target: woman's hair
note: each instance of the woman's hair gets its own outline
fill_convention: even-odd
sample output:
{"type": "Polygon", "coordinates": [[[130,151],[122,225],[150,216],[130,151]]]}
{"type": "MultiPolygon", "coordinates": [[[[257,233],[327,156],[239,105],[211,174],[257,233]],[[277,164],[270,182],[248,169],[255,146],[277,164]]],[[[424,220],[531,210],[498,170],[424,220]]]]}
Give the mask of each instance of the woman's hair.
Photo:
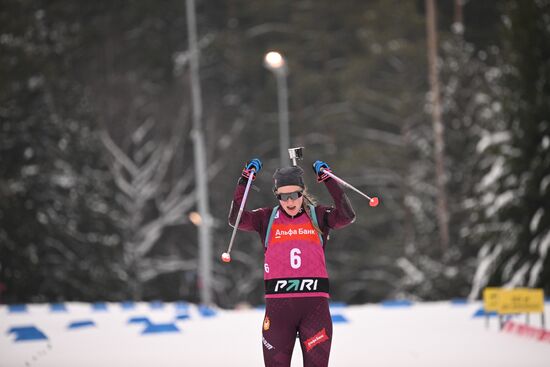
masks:
{"type": "Polygon", "coordinates": [[[315,206],[317,203],[316,199],[314,197],[307,193],[307,188],[304,188],[304,190],[302,194],[303,196],[302,207],[306,214],[307,214],[311,221],[312,225],[319,235],[323,236],[323,233],[318,224],[314,223],[312,219],[313,218],[311,212],[310,206],[308,204],[315,206]]]}

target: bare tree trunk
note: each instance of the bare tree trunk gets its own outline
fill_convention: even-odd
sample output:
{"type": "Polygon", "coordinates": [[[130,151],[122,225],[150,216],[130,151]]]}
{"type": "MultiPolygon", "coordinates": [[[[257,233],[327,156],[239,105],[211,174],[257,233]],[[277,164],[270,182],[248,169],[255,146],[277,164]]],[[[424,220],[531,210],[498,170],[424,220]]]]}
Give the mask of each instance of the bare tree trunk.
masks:
{"type": "Polygon", "coordinates": [[[463,24],[463,0],[454,0],[454,23],[457,24],[463,24]]]}
{"type": "MultiPolygon", "coordinates": [[[[401,185],[403,196],[404,224],[403,238],[404,240],[406,252],[414,250],[416,246],[416,239],[414,225],[414,215],[411,209],[411,205],[408,201],[411,193],[410,175],[406,174],[403,178],[403,181],[401,185]]],[[[411,145],[411,135],[410,131],[411,119],[409,118],[405,120],[404,125],[401,130],[404,148],[408,153],[411,145]]]]}
{"type": "Polygon", "coordinates": [[[454,33],[461,35],[464,33],[464,25],[463,12],[464,0],[454,0],[454,14],[453,29],[454,33]]]}
{"type": "Polygon", "coordinates": [[[188,36],[190,56],[190,72],[191,88],[193,111],[193,127],[192,136],[194,143],[195,173],[198,210],[202,220],[198,227],[199,235],[199,291],[202,304],[212,304],[212,261],[211,257],[212,249],[212,244],[211,229],[212,219],[209,212],[208,193],[208,175],[206,161],[206,153],[202,123],[202,111],[201,90],[199,74],[199,49],[197,45],[197,32],[195,12],[195,4],[194,0],[186,0],[186,7],[188,30],[188,36]]]}
{"type": "Polygon", "coordinates": [[[446,192],[445,186],[446,178],[444,168],[444,127],[442,121],[442,117],[438,73],[438,66],[436,18],[435,0],[426,0],[427,22],[427,40],[429,71],[430,94],[432,117],[432,121],[434,132],[434,150],[436,183],[438,191],[437,202],[437,214],[439,229],[440,244],[443,255],[449,247],[449,231],[448,227],[449,217],[446,192]]]}

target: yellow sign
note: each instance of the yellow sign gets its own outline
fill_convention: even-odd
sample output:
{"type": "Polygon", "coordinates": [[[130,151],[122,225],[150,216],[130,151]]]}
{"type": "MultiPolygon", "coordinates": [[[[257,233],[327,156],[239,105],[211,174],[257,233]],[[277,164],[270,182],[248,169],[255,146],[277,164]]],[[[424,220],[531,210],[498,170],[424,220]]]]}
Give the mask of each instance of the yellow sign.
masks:
{"type": "Polygon", "coordinates": [[[520,288],[516,289],[511,289],[501,290],[498,296],[498,302],[497,313],[502,314],[537,313],[544,313],[544,294],[542,289],[535,289],[520,288]]]}
{"type": "Polygon", "coordinates": [[[485,312],[497,312],[499,303],[499,296],[503,289],[501,288],[488,287],[483,290],[483,307],[485,312]]]}

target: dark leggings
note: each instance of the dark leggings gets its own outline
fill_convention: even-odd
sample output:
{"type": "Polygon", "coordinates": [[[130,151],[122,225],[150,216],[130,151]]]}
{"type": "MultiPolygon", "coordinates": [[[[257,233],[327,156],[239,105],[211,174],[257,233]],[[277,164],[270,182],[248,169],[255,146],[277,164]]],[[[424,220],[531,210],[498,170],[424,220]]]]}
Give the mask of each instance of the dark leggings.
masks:
{"type": "Polygon", "coordinates": [[[266,298],[266,311],[262,328],[263,338],[263,352],[265,367],[289,367],[296,339],[298,333],[302,351],[304,367],[319,367],[328,366],[332,337],[332,322],[327,299],[322,297],[305,297],[301,298],[266,298]]]}

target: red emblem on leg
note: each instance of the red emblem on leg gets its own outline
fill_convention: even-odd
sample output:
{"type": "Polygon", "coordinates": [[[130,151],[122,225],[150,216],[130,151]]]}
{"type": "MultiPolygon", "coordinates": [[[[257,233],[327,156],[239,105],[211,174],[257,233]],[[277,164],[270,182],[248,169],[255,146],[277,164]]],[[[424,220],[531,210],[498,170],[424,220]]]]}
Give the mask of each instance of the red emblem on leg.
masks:
{"type": "Polygon", "coordinates": [[[304,343],[308,352],[317,345],[329,340],[329,338],[326,332],[325,328],[324,328],[312,337],[306,340],[304,343]]]}

